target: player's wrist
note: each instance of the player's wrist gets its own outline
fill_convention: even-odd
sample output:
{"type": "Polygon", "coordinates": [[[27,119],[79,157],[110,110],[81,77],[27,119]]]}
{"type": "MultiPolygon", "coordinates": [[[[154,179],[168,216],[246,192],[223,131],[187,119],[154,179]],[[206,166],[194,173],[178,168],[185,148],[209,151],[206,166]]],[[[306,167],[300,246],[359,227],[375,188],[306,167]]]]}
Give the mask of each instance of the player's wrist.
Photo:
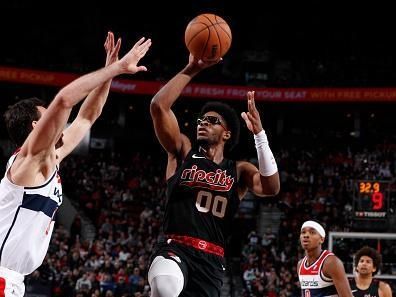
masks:
{"type": "Polygon", "coordinates": [[[254,135],[255,145],[257,152],[259,167],[259,171],[262,176],[270,176],[276,173],[278,170],[276,162],[272,152],[269,146],[269,144],[267,136],[264,130],[262,129],[259,133],[255,134],[254,135]]]}
{"type": "Polygon", "coordinates": [[[189,63],[182,71],[182,73],[191,77],[193,77],[197,74],[202,70],[199,66],[193,63],[189,63]]]}
{"type": "Polygon", "coordinates": [[[254,138],[256,147],[262,143],[268,143],[268,139],[266,134],[264,130],[265,129],[260,129],[262,130],[257,133],[254,133],[254,138]]]}

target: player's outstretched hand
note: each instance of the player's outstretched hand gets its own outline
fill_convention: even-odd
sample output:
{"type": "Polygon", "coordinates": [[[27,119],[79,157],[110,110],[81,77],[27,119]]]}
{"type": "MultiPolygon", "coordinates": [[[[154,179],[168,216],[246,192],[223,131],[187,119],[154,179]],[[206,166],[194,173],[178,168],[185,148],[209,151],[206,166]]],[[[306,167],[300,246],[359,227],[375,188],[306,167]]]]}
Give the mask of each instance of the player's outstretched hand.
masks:
{"type": "Polygon", "coordinates": [[[132,48],[119,62],[124,73],[134,74],[135,73],[142,71],[147,71],[147,68],[144,66],[138,66],[139,61],[143,58],[149,49],[151,45],[151,39],[145,39],[145,37],[142,37],[132,48]]]}
{"type": "Polygon", "coordinates": [[[263,130],[260,115],[255,105],[254,95],[255,91],[248,91],[247,94],[247,101],[248,111],[246,112],[242,112],[241,115],[243,119],[244,119],[249,130],[255,134],[257,134],[263,130]]]}

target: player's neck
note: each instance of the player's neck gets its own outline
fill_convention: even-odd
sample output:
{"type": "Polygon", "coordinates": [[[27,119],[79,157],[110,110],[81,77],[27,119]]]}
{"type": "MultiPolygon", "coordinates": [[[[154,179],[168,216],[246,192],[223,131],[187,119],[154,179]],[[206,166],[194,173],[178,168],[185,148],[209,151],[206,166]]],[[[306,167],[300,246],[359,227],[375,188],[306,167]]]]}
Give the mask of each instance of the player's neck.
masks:
{"type": "Polygon", "coordinates": [[[223,161],[224,157],[223,153],[223,149],[218,147],[204,146],[200,146],[199,148],[199,152],[203,154],[207,159],[211,160],[217,164],[221,163],[223,161]]]}
{"type": "Polygon", "coordinates": [[[355,278],[356,283],[359,288],[360,289],[364,290],[368,288],[369,287],[371,283],[373,278],[372,275],[366,275],[358,274],[355,278]]]}
{"type": "Polygon", "coordinates": [[[318,260],[318,259],[322,253],[322,251],[321,247],[316,248],[311,250],[306,250],[307,262],[307,263],[309,266],[313,264],[314,262],[318,260]]]}

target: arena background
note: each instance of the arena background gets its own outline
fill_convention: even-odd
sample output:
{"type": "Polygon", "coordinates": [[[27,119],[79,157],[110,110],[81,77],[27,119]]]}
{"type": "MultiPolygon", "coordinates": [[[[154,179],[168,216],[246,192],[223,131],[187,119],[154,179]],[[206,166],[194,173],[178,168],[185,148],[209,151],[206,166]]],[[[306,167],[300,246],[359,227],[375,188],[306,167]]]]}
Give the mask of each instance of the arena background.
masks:
{"type": "MultiPolygon", "coordinates": [[[[282,180],[281,193],[276,197],[262,200],[249,196],[242,204],[229,245],[227,277],[223,296],[299,296],[295,265],[302,253],[298,240],[300,222],[307,218],[314,218],[324,222],[328,231],[395,233],[395,120],[396,86],[394,28],[392,10],[388,7],[330,3],[267,3],[220,1],[160,2],[134,3],[137,1],[39,3],[20,1],[0,3],[2,36],[0,51],[0,113],[18,99],[35,96],[50,101],[67,79],[101,67],[104,62],[103,44],[107,31],[111,30],[123,39],[122,54],[141,36],[151,37],[154,45],[142,62],[150,72],[121,77],[127,85],[148,86],[143,92],[125,91],[115,85],[101,117],[95,124],[85,143],[62,165],[62,176],[68,204],[63,207],[47,258],[42,267],[27,279],[27,296],[92,296],[136,296],[148,296],[147,276],[147,260],[158,233],[164,200],[164,169],[166,157],[153,132],[149,111],[151,97],[159,86],[183,67],[188,58],[183,39],[185,26],[197,14],[207,12],[217,13],[228,21],[233,33],[232,47],[222,63],[195,78],[196,90],[180,99],[175,106],[183,131],[193,137],[195,118],[201,106],[207,99],[224,100],[240,112],[247,108],[243,95],[232,96],[230,90],[271,90],[273,96],[262,95],[257,104],[274,153],[277,159],[282,180]],[[354,211],[360,197],[356,188],[362,180],[383,183],[385,219],[358,218],[354,211]],[[50,80],[54,77],[62,77],[55,83],[50,80]]],[[[396,274],[395,240],[338,240],[336,252],[344,262],[348,273],[352,272],[353,253],[365,243],[380,249],[384,259],[383,275],[391,276],[396,274]]],[[[242,129],[240,145],[231,156],[256,161],[253,139],[246,129],[242,129]]],[[[1,161],[3,166],[12,148],[2,121],[0,127],[1,161]]]]}

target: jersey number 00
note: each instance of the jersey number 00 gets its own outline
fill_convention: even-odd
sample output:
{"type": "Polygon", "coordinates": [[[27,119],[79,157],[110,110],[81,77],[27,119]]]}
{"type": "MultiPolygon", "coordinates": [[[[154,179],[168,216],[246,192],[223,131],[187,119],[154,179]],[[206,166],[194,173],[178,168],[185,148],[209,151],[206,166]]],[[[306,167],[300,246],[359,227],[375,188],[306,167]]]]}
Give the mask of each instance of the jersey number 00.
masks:
{"type": "Polygon", "coordinates": [[[213,197],[213,195],[211,192],[203,191],[199,191],[197,195],[196,204],[195,204],[198,211],[205,213],[211,211],[213,215],[217,217],[222,218],[224,217],[228,200],[225,197],[217,195],[213,197]]]}

